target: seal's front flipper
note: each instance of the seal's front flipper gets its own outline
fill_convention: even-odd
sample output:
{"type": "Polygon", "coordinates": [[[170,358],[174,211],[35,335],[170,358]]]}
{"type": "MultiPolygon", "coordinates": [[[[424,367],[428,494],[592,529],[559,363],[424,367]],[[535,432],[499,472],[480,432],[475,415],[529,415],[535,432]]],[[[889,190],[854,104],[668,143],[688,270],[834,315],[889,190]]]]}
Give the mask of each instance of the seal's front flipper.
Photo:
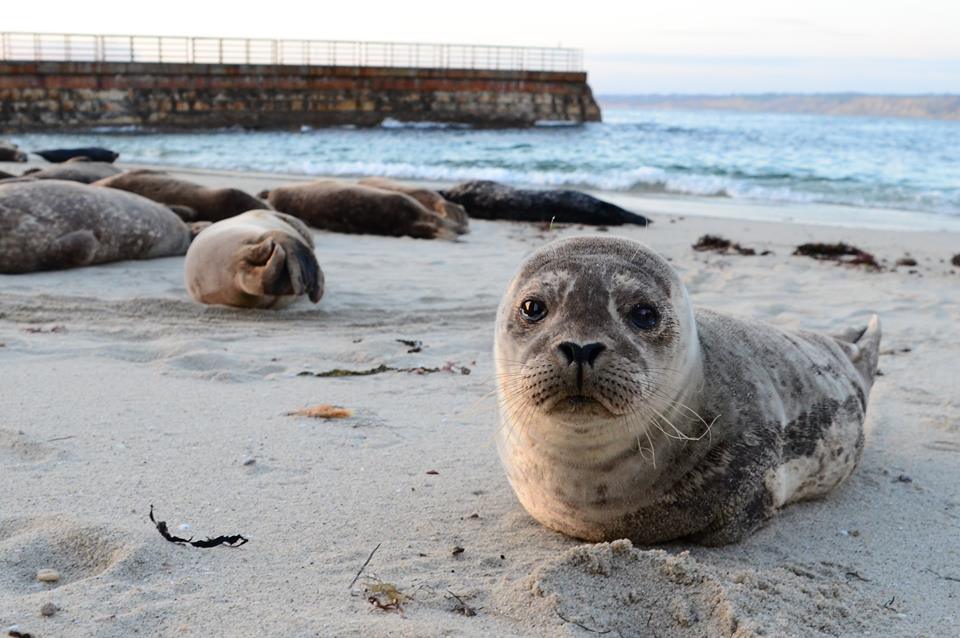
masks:
{"type": "Polygon", "coordinates": [[[843,349],[861,375],[868,388],[872,385],[876,374],[881,336],[881,328],[878,315],[872,315],[866,327],[850,329],[833,337],[843,349]]]}
{"type": "Polygon", "coordinates": [[[51,243],[44,265],[45,269],[62,269],[89,265],[93,260],[100,243],[92,231],[84,229],[71,232],[59,237],[51,243]]]}

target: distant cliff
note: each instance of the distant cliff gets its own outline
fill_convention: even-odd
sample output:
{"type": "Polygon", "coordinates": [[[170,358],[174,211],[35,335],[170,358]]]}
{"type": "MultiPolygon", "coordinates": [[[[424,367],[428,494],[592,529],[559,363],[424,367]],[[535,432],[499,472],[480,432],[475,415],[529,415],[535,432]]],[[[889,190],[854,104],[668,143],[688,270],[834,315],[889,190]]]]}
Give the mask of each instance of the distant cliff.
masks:
{"type": "Polygon", "coordinates": [[[741,95],[613,95],[599,96],[598,102],[605,108],[628,108],[678,110],[725,110],[751,112],[790,113],[853,116],[901,117],[946,120],[960,120],[960,95],[872,95],[852,94],[763,94],[741,95]]]}

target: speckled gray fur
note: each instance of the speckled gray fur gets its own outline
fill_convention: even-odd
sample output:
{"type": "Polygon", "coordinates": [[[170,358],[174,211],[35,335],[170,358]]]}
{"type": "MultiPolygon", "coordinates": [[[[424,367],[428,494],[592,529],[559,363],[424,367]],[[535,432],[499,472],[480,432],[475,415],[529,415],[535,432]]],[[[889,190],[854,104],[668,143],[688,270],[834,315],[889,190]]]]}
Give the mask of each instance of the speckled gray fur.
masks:
{"type": "Polygon", "coordinates": [[[168,208],[131,193],[57,180],[25,180],[0,184],[0,273],[19,273],[76,267],[127,259],[140,259],[185,254],[191,239],[190,229],[168,208]]]}
{"type": "Polygon", "coordinates": [[[525,508],[546,526],[591,542],[626,537],[645,544],[685,538],[706,544],[732,543],[750,534],[784,504],[826,494],[850,475],[862,454],[865,407],[876,368],[880,331],[876,320],[853,341],[802,331],[785,331],[759,321],[736,318],[690,306],[683,284],[667,262],[641,244],[624,239],[592,237],[561,240],[541,248],[524,263],[502,301],[498,316],[495,349],[501,405],[498,447],[512,485],[525,508]],[[560,341],[606,345],[593,366],[582,366],[582,385],[575,390],[570,364],[555,352],[560,341]],[[642,331],[628,321],[627,314],[636,303],[652,303],[662,316],[656,329],[642,331]],[[546,318],[532,324],[518,316],[517,306],[530,296],[542,300],[548,310],[546,318]],[[595,399],[589,405],[567,404],[566,396],[577,393],[595,399]]]}

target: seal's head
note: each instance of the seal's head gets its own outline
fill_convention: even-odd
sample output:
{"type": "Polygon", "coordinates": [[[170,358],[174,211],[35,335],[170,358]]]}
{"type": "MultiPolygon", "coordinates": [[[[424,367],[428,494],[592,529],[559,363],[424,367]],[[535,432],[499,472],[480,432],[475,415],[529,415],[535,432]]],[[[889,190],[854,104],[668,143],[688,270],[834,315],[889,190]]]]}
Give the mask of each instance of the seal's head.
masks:
{"type": "Polygon", "coordinates": [[[688,379],[699,362],[699,348],[693,314],[684,285],[666,260],[636,241],[610,237],[578,237],[551,242],[530,256],[521,266],[504,297],[499,308],[495,346],[499,389],[505,418],[514,423],[529,421],[579,427],[638,416],[677,399],[679,380],[688,379]]]}

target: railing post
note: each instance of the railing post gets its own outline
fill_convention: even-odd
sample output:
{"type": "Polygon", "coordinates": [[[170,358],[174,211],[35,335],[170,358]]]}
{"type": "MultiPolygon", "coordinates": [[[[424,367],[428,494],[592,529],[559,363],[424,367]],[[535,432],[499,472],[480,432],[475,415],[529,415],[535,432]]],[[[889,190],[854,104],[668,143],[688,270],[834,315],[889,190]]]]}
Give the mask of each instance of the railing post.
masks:
{"type": "Polygon", "coordinates": [[[218,38],[218,64],[223,64],[223,38],[218,38]]]}
{"type": "Polygon", "coordinates": [[[128,36],[129,56],[131,63],[135,61],[134,46],[134,40],[133,36],[128,36]]]}

